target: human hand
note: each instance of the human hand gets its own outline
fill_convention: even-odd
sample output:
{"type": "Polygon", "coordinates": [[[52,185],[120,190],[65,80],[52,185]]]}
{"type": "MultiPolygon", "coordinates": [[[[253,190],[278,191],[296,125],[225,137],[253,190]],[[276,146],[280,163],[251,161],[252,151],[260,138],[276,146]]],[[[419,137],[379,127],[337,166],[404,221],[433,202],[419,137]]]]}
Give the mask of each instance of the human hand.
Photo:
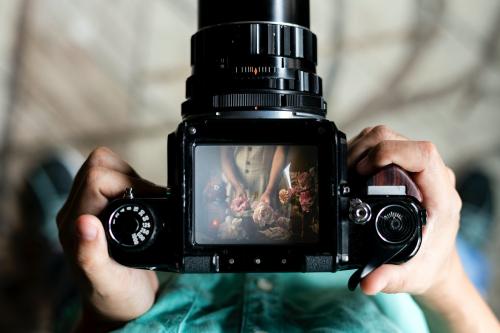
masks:
{"type": "Polygon", "coordinates": [[[270,191],[265,191],[260,198],[259,202],[265,202],[266,204],[270,204],[271,200],[271,195],[270,191]]]}
{"type": "Polygon", "coordinates": [[[60,240],[66,255],[75,271],[83,298],[83,310],[79,330],[109,330],[135,318],[146,312],[154,303],[158,285],[156,274],[150,271],[128,268],[117,263],[109,256],[105,234],[101,222],[97,217],[107,205],[110,200],[120,195],[128,187],[133,187],[136,192],[151,195],[163,193],[164,189],[141,179],[129,165],[107,148],[98,148],[92,152],[77,174],[70,195],[57,217],[60,240]]]}
{"type": "Polygon", "coordinates": [[[459,224],[459,214],[461,207],[461,200],[455,189],[455,178],[453,172],[445,165],[436,148],[431,142],[411,141],[383,126],[365,129],[349,143],[348,165],[362,175],[370,175],[386,165],[395,164],[409,172],[422,193],[423,199],[422,205],[427,209],[427,224],[424,228],[422,245],[418,253],[409,261],[400,265],[385,264],[371,272],[361,283],[361,289],[368,294],[374,294],[378,292],[394,293],[405,292],[432,297],[438,294],[453,276],[462,276],[462,270],[458,260],[454,244],[459,224]]]}

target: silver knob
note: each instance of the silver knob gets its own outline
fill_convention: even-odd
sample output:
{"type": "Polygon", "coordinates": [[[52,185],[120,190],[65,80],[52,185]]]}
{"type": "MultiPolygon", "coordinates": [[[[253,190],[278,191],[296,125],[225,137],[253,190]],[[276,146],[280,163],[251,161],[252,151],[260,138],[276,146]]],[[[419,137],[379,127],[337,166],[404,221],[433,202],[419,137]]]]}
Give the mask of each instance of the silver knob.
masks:
{"type": "Polygon", "coordinates": [[[364,224],[368,222],[371,218],[371,207],[366,203],[357,198],[350,200],[349,215],[349,219],[353,222],[357,224],[364,224]]]}
{"type": "Polygon", "coordinates": [[[123,197],[123,199],[134,199],[133,187],[132,189],[132,187],[128,187],[127,189],[126,187],[123,197]]]}

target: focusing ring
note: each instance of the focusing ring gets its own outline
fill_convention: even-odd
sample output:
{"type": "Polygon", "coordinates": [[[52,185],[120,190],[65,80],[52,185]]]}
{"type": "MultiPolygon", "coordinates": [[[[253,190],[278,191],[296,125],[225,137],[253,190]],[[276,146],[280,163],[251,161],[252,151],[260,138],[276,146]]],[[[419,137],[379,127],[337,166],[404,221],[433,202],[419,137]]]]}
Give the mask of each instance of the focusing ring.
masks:
{"type": "Polygon", "coordinates": [[[191,38],[191,65],[196,66],[231,56],[245,56],[249,55],[270,56],[298,58],[304,59],[306,68],[313,69],[317,62],[317,42],[316,37],[310,30],[300,26],[268,23],[235,23],[210,27],[199,31],[191,38]]]}

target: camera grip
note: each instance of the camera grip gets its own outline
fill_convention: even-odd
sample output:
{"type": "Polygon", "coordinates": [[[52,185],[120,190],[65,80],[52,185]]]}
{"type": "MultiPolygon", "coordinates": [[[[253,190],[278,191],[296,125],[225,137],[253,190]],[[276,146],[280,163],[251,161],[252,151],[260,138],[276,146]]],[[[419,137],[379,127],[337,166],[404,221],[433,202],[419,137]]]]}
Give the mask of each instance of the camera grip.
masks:
{"type": "Polygon", "coordinates": [[[367,186],[405,186],[406,190],[406,195],[412,196],[419,201],[422,202],[422,195],[418,187],[413,181],[408,173],[398,166],[392,164],[385,167],[369,178],[367,182],[367,186]]]}

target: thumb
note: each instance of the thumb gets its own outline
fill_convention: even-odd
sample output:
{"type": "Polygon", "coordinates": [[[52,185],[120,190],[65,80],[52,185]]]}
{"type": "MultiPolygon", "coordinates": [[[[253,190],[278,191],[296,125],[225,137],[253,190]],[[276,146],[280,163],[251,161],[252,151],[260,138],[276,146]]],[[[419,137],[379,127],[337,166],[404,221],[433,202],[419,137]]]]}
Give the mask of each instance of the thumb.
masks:
{"type": "Polygon", "coordinates": [[[363,292],[368,295],[373,295],[380,292],[390,293],[394,293],[405,292],[406,286],[406,282],[404,276],[404,267],[399,265],[385,264],[378,268],[372,272],[361,281],[360,285],[363,292]]]}
{"type": "Polygon", "coordinates": [[[76,237],[74,247],[74,260],[78,270],[80,270],[84,277],[93,289],[101,290],[104,284],[109,284],[111,271],[116,264],[110,257],[108,253],[107,243],[103,227],[99,219],[92,215],[81,215],[75,222],[76,237]]]}

